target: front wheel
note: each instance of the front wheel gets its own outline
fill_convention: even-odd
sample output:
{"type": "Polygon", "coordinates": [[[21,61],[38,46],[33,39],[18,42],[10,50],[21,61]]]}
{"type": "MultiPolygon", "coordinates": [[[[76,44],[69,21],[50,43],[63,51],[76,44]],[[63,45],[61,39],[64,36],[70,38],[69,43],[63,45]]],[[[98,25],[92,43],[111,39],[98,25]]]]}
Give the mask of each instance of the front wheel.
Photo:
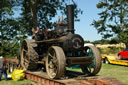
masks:
{"type": "Polygon", "coordinates": [[[48,74],[49,77],[53,79],[54,78],[59,78],[64,75],[66,62],[65,55],[61,47],[55,46],[51,46],[53,47],[50,47],[47,54],[46,63],[46,70],[48,74]]]}
{"type": "Polygon", "coordinates": [[[85,46],[83,51],[85,52],[85,56],[90,57],[92,57],[92,64],[88,65],[83,65],[85,64],[81,65],[80,64],[82,71],[86,74],[91,75],[95,75],[100,71],[102,63],[102,59],[99,51],[95,46],[85,46]]]}

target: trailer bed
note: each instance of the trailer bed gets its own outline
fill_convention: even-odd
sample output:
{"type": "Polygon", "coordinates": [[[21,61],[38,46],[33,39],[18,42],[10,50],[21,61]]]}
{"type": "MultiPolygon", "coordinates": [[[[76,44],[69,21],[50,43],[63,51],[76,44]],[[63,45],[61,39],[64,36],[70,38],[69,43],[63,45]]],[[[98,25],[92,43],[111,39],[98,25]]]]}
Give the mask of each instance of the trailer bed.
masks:
{"type": "Polygon", "coordinates": [[[110,64],[114,64],[119,65],[128,66],[128,60],[120,60],[116,57],[118,56],[111,55],[113,56],[106,55],[104,56],[102,56],[103,63],[110,64]]]}

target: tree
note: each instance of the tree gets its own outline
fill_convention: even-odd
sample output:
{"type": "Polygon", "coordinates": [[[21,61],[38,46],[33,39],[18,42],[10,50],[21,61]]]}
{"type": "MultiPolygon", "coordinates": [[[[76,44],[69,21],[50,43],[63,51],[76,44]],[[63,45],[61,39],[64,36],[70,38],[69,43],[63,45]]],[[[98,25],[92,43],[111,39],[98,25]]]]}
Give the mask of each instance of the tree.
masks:
{"type": "Polygon", "coordinates": [[[124,38],[123,36],[126,35],[128,35],[128,33],[124,31],[127,31],[128,29],[128,0],[102,0],[96,5],[98,9],[102,9],[103,11],[97,15],[101,16],[100,17],[100,19],[96,21],[95,19],[92,24],[98,31],[98,33],[99,33],[104,36],[102,37],[106,39],[111,37],[115,37],[117,36],[121,42],[124,42],[127,47],[127,45],[128,41],[126,40],[128,37],[128,36],[124,38]]]}
{"type": "Polygon", "coordinates": [[[15,9],[19,4],[17,3],[20,3],[16,0],[0,0],[0,44],[1,42],[0,49],[0,54],[6,56],[12,55],[12,56],[16,54],[16,50],[18,47],[18,41],[23,38],[25,38],[25,34],[22,33],[24,32],[21,32],[23,29],[20,23],[21,19],[15,18],[14,15],[14,11],[16,11],[15,9]]]}
{"type": "MultiPolygon", "coordinates": [[[[22,14],[23,18],[22,22],[23,20],[23,25],[25,29],[23,29],[27,31],[25,32],[28,32],[29,35],[32,35],[32,31],[34,31],[38,25],[40,28],[47,29],[51,28],[53,27],[53,23],[51,21],[54,16],[55,18],[55,14],[56,15],[58,10],[62,12],[61,13],[64,15],[66,14],[66,10],[65,8],[67,3],[65,3],[69,0],[25,0],[21,3],[23,4],[22,9],[23,13],[22,14]]],[[[76,21],[78,17],[77,17],[79,13],[81,13],[83,12],[79,9],[78,8],[74,1],[72,0],[73,4],[74,2],[75,8],[75,15],[76,21]]]]}
{"type": "Polygon", "coordinates": [[[25,32],[22,33],[21,31],[23,30],[22,24],[19,23],[21,23],[21,19],[20,18],[16,18],[13,16],[14,14],[15,9],[18,5],[19,1],[18,3],[17,0],[1,0],[0,3],[0,41],[2,42],[14,40],[14,39],[19,40],[19,38],[24,37],[25,37],[23,33],[25,32]]]}
{"type": "MultiPolygon", "coordinates": [[[[57,14],[57,10],[61,10],[62,14],[65,14],[66,11],[65,10],[66,2],[69,0],[0,0],[0,54],[3,54],[9,56],[15,56],[17,51],[16,50],[19,46],[19,40],[24,40],[22,39],[29,37],[27,36],[32,35],[32,28],[34,29],[39,25],[41,29],[42,28],[46,29],[48,28],[52,28],[52,22],[50,20],[57,14]],[[19,17],[15,17],[15,14],[17,10],[19,13],[19,9],[20,10],[22,12],[19,17]]],[[[75,17],[77,17],[78,13],[82,13],[82,12],[79,8],[78,10],[76,3],[75,5],[75,9],[76,7],[75,13],[75,17]]],[[[72,0],[73,4],[75,2],[72,0]]]]}
{"type": "Polygon", "coordinates": [[[127,49],[128,47],[128,30],[121,32],[119,36],[119,39],[124,43],[125,43],[127,49]]]}
{"type": "Polygon", "coordinates": [[[10,1],[11,0],[1,0],[0,3],[1,4],[0,7],[0,39],[1,43],[3,40],[8,38],[9,37],[5,36],[7,33],[7,24],[9,16],[13,15],[12,14],[12,10],[11,12],[12,5],[10,1]]]}

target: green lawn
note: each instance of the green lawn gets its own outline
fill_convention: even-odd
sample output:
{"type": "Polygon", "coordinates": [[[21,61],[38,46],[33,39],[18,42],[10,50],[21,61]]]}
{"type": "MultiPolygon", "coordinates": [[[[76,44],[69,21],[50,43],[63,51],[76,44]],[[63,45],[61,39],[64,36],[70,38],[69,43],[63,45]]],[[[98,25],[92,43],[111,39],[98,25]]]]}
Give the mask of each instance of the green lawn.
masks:
{"type": "Polygon", "coordinates": [[[102,64],[102,66],[101,70],[98,75],[109,77],[111,77],[115,78],[128,85],[128,67],[124,66],[115,65],[107,64],[102,64]]]}
{"type": "MultiPolygon", "coordinates": [[[[128,67],[124,66],[113,65],[109,64],[102,64],[102,66],[101,70],[98,74],[98,75],[103,76],[116,78],[117,79],[128,85],[128,67]]],[[[25,80],[19,81],[7,80],[9,81],[2,80],[1,82],[0,80],[0,85],[30,85],[31,81],[32,80],[25,80]]],[[[78,71],[82,71],[79,69],[73,69],[71,70],[78,71]]]]}
{"type": "MultiPolygon", "coordinates": [[[[115,65],[107,64],[102,64],[102,66],[101,70],[98,74],[98,75],[106,77],[111,77],[115,78],[128,85],[128,67],[124,66],[115,65]]],[[[81,72],[81,69],[72,69],[68,68],[66,69],[71,70],[81,72]]]]}
{"type": "Polygon", "coordinates": [[[31,80],[25,80],[27,79],[19,81],[9,80],[8,81],[2,80],[0,81],[0,85],[30,85],[31,84],[31,80]]]}

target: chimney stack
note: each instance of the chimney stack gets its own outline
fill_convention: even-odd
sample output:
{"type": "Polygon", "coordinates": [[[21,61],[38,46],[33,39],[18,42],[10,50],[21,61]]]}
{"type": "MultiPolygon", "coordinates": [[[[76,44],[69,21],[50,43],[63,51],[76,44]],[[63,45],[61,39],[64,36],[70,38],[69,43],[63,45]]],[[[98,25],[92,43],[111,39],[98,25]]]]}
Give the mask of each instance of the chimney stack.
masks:
{"type": "Polygon", "coordinates": [[[67,5],[67,16],[68,28],[68,32],[70,32],[74,34],[74,30],[75,32],[74,27],[74,5],[67,5]]]}

